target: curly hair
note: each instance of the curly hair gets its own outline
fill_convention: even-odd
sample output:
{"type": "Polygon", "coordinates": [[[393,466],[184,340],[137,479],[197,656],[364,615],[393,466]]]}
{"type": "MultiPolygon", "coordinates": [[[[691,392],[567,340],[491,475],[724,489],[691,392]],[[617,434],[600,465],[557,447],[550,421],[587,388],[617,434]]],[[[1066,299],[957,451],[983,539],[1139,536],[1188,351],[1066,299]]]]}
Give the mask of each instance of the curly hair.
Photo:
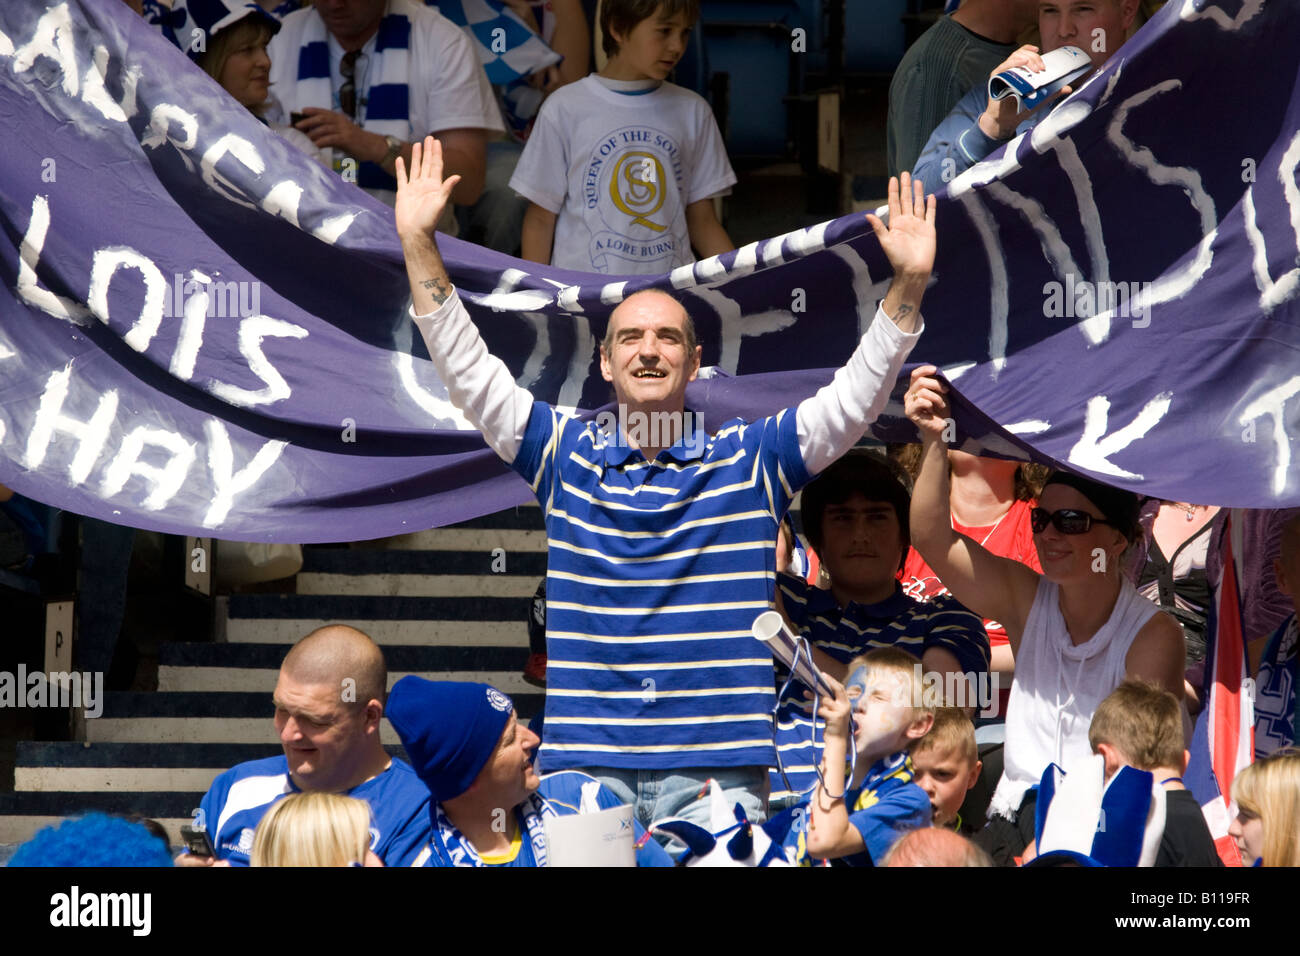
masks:
{"type": "Polygon", "coordinates": [[[31,867],[169,867],[173,865],[167,845],[142,824],[101,813],[90,813],[41,830],[19,848],[10,861],[8,866],[31,867]]]}

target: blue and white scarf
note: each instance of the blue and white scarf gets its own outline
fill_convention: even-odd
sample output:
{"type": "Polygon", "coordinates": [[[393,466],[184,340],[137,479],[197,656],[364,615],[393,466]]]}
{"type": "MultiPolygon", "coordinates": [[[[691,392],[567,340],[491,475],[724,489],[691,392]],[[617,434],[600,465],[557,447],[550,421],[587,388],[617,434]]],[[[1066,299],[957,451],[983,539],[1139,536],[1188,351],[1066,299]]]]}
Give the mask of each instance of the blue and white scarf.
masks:
{"type": "MultiPolygon", "coordinates": [[[[412,26],[407,16],[389,12],[381,21],[376,37],[374,50],[365,66],[365,74],[370,82],[367,90],[358,83],[358,124],[367,131],[408,141],[414,137],[409,117],[409,47],[412,26]]],[[[328,36],[324,21],[318,16],[312,16],[308,23],[300,46],[298,64],[298,102],[304,104],[330,104],[330,108],[337,109],[331,82],[328,36]]],[[[377,164],[363,161],[357,171],[357,184],[364,189],[396,191],[396,180],[377,164]]]]}
{"type": "MultiPolygon", "coordinates": [[[[516,809],[517,819],[521,822],[524,832],[523,843],[515,859],[503,865],[514,867],[545,867],[548,860],[544,820],[559,815],[544,797],[534,792],[516,809]]],[[[485,862],[472,845],[447,817],[440,804],[434,804],[434,824],[430,842],[431,848],[444,864],[459,867],[481,867],[493,865],[485,862]]]]}

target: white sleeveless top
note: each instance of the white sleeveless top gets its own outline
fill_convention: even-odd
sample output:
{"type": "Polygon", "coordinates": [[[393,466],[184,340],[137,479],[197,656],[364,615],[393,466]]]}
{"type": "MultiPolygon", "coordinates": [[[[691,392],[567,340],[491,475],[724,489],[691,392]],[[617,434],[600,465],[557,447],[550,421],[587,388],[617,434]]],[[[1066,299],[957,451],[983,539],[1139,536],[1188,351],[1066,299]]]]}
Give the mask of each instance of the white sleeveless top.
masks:
{"type": "Polygon", "coordinates": [[[1108,620],[1086,643],[1073,645],[1059,606],[1059,586],[1041,576],[1015,662],[1015,675],[1008,704],[1003,774],[990,805],[989,814],[1013,819],[1027,791],[1038,782],[1049,763],[1065,766],[1092,755],[1087,736],[1091,719],[1099,703],[1126,678],[1126,656],[1139,630],[1159,609],[1141,596],[1127,580],[1122,580],[1116,604],[1108,620]]]}

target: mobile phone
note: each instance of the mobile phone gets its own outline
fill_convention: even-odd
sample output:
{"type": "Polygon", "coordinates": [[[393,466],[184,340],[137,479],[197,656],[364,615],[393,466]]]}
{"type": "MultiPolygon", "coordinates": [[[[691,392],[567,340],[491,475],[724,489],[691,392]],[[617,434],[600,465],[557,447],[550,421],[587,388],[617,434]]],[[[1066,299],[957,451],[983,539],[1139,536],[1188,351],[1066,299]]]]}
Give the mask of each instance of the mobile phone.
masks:
{"type": "Polygon", "coordinates": [[[291,125],[296,126],[301,121],[307,118],[307,114],[297,111],[295,111],[290,113],[290,119],[291,125]]]}
{"type": "Polygon", "coordinates": [[[187,824],[181,826],[180,831],[182,840],[188,852],[192,855],[202,857],[215,857],[215,851],[206,829],[202,827],[195,827],[187,824]]]}

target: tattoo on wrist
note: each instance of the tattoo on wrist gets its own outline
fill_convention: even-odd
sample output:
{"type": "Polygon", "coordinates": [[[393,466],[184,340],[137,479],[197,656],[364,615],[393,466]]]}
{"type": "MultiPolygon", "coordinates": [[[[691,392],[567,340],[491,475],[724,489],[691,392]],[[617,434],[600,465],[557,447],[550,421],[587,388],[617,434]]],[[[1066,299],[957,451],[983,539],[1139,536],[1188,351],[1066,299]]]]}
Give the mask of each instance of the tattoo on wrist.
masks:
{"type": "Polygon", "coordinates": [[[420,285],[430,292],[435,302],[440,305],[443,304],[450,295],[452,290],[450,284],[439,278],[421,280],[420,285]]]}
{"type": "Polygon", "coordinates": [[[894,319],[895,323],[900,323],[904,320],[914,311],[913,307],[907,304],[901,304],[895,314],[894,319]]]}

